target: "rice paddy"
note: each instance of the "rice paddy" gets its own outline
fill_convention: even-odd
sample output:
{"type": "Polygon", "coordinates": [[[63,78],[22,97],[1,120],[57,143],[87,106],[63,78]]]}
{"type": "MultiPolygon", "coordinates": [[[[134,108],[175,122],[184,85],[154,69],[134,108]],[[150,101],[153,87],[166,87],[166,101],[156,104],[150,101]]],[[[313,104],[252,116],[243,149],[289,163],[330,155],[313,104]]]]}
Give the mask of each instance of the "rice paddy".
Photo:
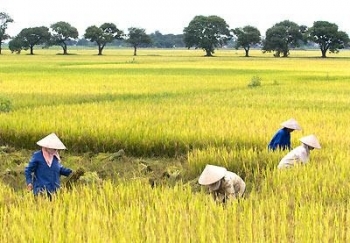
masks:
{"type": "MultiPolygon", "coordinates": [[[[238,50],[216,50],[216,57],[206,58],[201,50],[167,50],[141,49],[135,58],[131,50],[106,49],[103,56],[97,56],[94,50],[71,50],[68,56],[58,55],[59,50],[35,50],[36,55],[3,53],[0,57],[0,97],[11,102],[11,112],[0,112],[0,144],[24,153],[37,149],[36,141],[54,131],[69,149],[63,153],[63,163],[74,169],[83,166],[102,170],[115,176],[98,183],[81,184],[71,189],[63,188],[52,202],[45,200],[36,200],[25,190],[0,182],[0,242],[349,242],[350,212],[349,156],[350,132],[348,128],[350,96],[350,52],[346,50],[322,60],[320,50],[304,51],[292,50],[289,58],[275,58],[271,55],[252,49],[250,58],[243,57],[245,52],[238,50]],[[312,151],[308,165],[284,171],[277,170],[277,164],[286,152],[267,152],[267,144],[282,121],[294,117],[304,130],[292,133],[292,147],[300,145],[298,139],[305,135],[316,134],[323,149],[312,151]],[[195,181],[207,163],[224,166],[242,176],[247,184],[246,199],[218,205],[195,181]],[[148,163],[151,158],[168,165],[169,174],[175,174],[176,180],[171,185],[167,182],[154,187],[149,186],[148,177],[139,165],[148,163]],[[106,162],[102,157],[122,150],[129,156],[138,160],[118,160],[106,162]],[[261,81],[260,85],[249,85],[255,76],[261,81]],[[135,176],[123,177],[127,170],[135,176]],[[177,161],[183,167],[175,167],[177,161]]],[[[13,157],[17,154],[1,151],[2,175],[7,169],[21,171],[28,161],[13,157]]],[[[20,174],[18,182],[24,183],[20,174]]]]}

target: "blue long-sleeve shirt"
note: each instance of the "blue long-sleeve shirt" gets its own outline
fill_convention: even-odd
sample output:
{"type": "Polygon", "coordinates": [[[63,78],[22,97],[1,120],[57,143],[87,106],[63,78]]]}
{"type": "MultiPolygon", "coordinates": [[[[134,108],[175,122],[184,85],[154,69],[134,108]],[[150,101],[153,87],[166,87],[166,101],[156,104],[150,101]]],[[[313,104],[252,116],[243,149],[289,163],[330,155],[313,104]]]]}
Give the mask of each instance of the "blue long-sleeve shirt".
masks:
{"type": "Polygon", "coordinates": [[[272,139],[268,145],[268,147],[270,150],[274,150],[279,149],[284,150],[288,149],[289,151],[291,148],[291,137],[290,133],[287,128],[283,128],[279,130],[278,130],[276,134],[274,135],[272,139]]]}
{"type": "Polygon", "coordinates": [[[34,196],[41,192],[47,192],[52,193],[57,191],[60,187],[60,175],[68,176],[72,173],[71,169],[64,167],[54,155],[51,167],[48,166],[43,155],[42,150],[34,152],[25,170],[25,176],[27,185],[31,183],[33,186],[33,190],[34,196]]]}

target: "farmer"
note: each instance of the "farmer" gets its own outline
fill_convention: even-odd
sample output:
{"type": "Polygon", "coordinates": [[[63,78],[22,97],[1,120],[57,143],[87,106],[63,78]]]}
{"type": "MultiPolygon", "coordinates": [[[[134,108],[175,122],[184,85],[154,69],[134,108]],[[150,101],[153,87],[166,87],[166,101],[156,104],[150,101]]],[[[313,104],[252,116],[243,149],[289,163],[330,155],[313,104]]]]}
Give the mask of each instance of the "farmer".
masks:
{"type": "Polygon", "coordinates": [[[272,139],[268,145],[268,149],[275,151],[276,149],[285,150],[291,150],[291,133],[295,130],[301,130],[301,128],[295,119],[292,118],[288,120],[281,123],[282,128],[276,132],[272,139]]]}
{"type": "Polygon", "coordinates": [[[297,164],[305,164],[307,163],[309,159],[310,151],[314,149],[314,148],[318,149],[322,148],[321,147],[315,135],[309,135],[304,137],[303,137],[299,140],[303,143],[302,144],[291,151],[286,155],[281,160],[278,165],[278,169],[288,168],[293,166],[297,164]]]}
{"type": "Polygon", "coordinates": [[[37,142],[37,145],[41,146],[41,150],[34,152],[28,164],[25,169],[25,177],[27,186],[27,190],[31,191],[32,189],[35,196],[42,194],[47,195],[51,199],[53,194],[60,188],[60,175],[68,176],[72,173],[71,169],[63,167],[61,163],[60,157],[57,150],[67,149],[61,141],[54,133],[52,133],[37,142]]]}
{"type": "Polygon", "coordinates": [[[208,164],[203,171],[200,176],[198,180],[199,184],[203,185],[208,187],[210,193],[216,201],[226,202],[227,199],[239,198],[243,196],[245,191],[246,185],[242,178],[236,174],[232,172],[226,170],[226,168],[218,166],[208,164]]]}

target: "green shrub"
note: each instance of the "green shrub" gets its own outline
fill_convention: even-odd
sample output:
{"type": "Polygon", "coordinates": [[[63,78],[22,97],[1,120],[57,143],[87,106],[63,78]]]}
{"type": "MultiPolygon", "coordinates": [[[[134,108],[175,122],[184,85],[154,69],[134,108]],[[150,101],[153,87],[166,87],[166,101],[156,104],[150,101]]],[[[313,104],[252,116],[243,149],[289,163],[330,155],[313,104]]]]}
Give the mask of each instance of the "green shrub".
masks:
{"type": "Polygon", "coordinates": [[[0,112],[10,112],[12,109],[12,102],[8,99],[4,97],[0,97],[0,112]]]}
{"type": "Polygon", "coordinates": [[[249,84],[248,83],[248,87],[256,87],[261,86],[261,78],[257,76],[253,76],[249,84]]]}

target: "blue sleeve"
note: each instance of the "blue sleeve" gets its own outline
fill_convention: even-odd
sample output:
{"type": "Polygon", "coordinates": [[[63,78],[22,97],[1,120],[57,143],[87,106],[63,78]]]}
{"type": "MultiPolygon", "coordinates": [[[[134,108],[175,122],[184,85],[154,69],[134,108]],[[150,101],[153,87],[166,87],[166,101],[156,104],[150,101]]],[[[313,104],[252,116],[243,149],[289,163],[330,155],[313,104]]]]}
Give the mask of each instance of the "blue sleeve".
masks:
{"type": "Polygon", "coordinates": [[[36,160],[34,155],[33,155],[28,164],[25,168],[25,175],[26,183],[28,184],[33,183],[32,174],[32,173],[36,171],[38,163],[37,164],[37,160],[36,160]]]}
{"type": "Polygon", "coordinates": [[[268,148],[272,150],[275,150],[277,147],[278,141],[279,141],[281,136],[280,135],[278,131],[273,137],[268,145],[268,148]]]}
{"type": "Polygon", "coordinates": [[[69,176],[72,172],[72,170],[68,168],[66,168],[61,165],[60,170],[60,175],[69,176]]]}

